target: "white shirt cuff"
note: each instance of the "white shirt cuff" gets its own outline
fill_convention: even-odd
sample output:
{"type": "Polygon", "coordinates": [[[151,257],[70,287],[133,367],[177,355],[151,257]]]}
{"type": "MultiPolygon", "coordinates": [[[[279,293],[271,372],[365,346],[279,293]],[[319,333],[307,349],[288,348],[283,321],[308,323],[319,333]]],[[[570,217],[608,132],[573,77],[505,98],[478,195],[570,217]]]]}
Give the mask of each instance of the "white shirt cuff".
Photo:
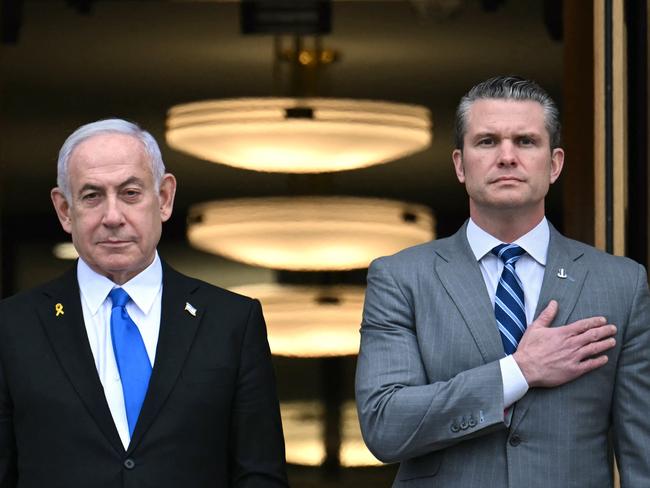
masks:
{"type": "Polygon", "coordinates": [[[518,365],[511,354],[509,355],[499,361],[503,383],[504,410],[508,408],[513,404],[524,396],[528,390],[529,386],[518,365]]]}

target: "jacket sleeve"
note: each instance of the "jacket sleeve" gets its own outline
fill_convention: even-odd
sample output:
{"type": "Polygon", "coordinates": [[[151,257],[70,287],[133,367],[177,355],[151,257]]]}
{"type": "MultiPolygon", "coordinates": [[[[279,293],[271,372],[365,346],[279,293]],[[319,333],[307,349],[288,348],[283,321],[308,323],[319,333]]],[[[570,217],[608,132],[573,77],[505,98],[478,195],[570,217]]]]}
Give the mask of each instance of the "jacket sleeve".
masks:
{"type": "Polygon", "coordinates": [[[264,321],[260,304],[257,300],[252,300],[241,349],[236,390],[232,410],[231,435],[232,442],[230,463],[231,485],[238,488],[267,487],[288,487],[285,469],[285,448],[274,374],[264,321]]]}
{"type": "Polygon", "coordinates": [[[647,415],[650,410],[650,297],[645,269],[639,265],[634,295],[627,326],[624,333],[617,368],[612,407],[613,439],[622,488],[629,488],[650,485],[650,422],[647,415]]]}
{"type": "MultiPolygon", "coordinates": [[[[17,470],[16,447],[13,425],[13,406],[5,376],[2,358],[0,354],[0,488],[12,488],[17,486],[17,470]]],[[[5,319],[4,311],[2,306],[0,306],[0,330],[2,330],[2,323],[5,319]]]]}
{"type": "MultiPolygon", "coordinates": [[[[421,344],[418,340],[412,296],[395,278],[383,258],[373,262],[369,269],[361,332],[361,342],[356,375],[356,398],[363,437],[371,452],[381,460],[387,462],[398,462],[448,447],[459,442],[505,428],[503,405],[503,390],[501,373],[498,361],[491,362],[460,373],[449,379],[428,378],[420,353],[421,348],[447,349],[455,347],[452,343],[440,344],[421,344]]],[[[436,327],[436,322],[417,326],[436,327]]]]}

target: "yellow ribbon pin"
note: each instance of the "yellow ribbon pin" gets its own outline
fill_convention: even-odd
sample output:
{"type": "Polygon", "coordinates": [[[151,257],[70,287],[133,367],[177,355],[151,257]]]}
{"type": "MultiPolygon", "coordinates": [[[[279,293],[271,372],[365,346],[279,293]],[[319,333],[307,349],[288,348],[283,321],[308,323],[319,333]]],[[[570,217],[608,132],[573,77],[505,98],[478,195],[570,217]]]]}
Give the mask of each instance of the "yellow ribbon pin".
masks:
{"type": "Polygon", "coordinates": [[[57,318],[60,315],[64,315],[63,305],[61,303],[57,303],[55,306],[55,310],[57,318]]]}

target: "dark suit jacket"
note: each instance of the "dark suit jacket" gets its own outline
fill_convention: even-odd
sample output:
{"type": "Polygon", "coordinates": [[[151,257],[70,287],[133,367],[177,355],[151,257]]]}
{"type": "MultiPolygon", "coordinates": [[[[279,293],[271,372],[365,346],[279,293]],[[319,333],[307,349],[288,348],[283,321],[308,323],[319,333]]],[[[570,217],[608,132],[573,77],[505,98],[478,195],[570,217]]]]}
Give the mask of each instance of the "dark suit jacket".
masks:
{"type": "Polygon", "coordinates": [[[163,289],[160,330],[156,356],[149,387],[129,449],[125,452],[107,405],[86,335],[75,268],[55,281],[0,302],[0,487],[39,488],[136,488],[267,487],[286,486],[284,445],[273,371],[260,303],[183,275],[163,264],[163,289]],[[196,308],[196,317],[184,309],[187,302],[196,308]],[[64,313],[57,316],[57,304],[61,304],[64,313]]]}

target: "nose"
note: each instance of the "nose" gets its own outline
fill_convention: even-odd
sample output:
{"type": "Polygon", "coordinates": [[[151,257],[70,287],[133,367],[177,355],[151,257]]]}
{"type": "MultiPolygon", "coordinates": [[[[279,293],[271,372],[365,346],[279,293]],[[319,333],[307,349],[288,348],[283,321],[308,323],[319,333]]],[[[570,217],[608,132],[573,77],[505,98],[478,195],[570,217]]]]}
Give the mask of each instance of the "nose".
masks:
{"type": "Polygon", "coordinates": [[[103,219],[102,222],[104,226],[111,227],[116,227],[122,225],[124,221],[124,215],[119,202],[117,198],[109,196],[106,200],[103,219]]]}
{"type": "Polygon", "coordinates": [[[499,147],[500,148],[498,164],[501,167],[513,167],[517,165],[517,159],[516,148],[512,141],[508,139],[503,139],[499,147]]]}

